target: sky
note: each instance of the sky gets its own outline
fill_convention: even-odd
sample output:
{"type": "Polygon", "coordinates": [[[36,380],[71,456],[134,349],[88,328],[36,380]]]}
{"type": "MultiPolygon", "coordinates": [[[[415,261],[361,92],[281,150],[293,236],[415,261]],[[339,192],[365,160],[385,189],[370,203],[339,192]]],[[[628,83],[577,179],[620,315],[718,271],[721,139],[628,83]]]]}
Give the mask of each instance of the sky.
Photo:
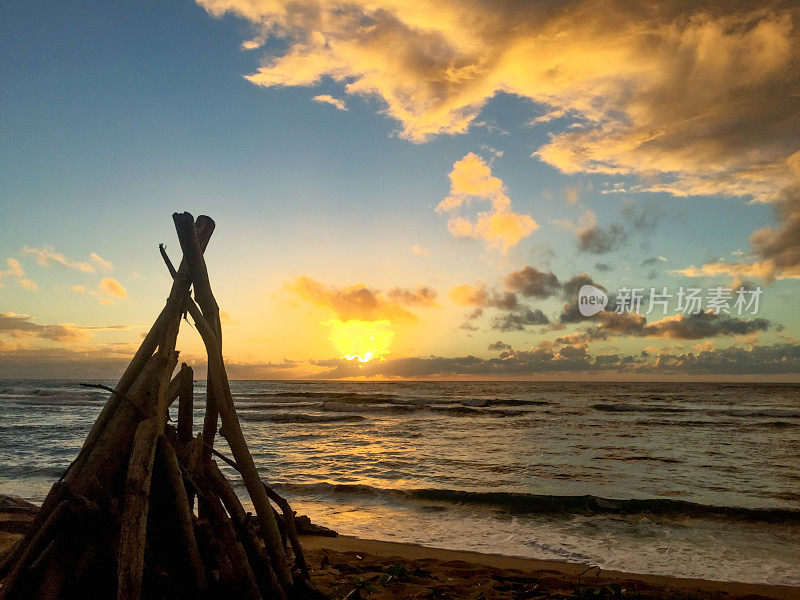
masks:
{"type": "MultiPolygon", "coordinates": [[[[226,363],[232,379],[478,379],[799,381],[800,344],[800,8],[793,2],[479,1],[399,2],[395,0],[199,0],[193,2],[0,2],[0,378],[116,378],[163,306],[171,282],[157,248],[163,242],[175,263],[181,259],[171,217],[175,210],[210,215],[217,224],[205,257],[222,315],[226,363]],[[588,315],[590,296],[606,303],[588,315]]],[[[178,339],[182,358],[204,376],[203,344],[189,322],[178,339]]]]}

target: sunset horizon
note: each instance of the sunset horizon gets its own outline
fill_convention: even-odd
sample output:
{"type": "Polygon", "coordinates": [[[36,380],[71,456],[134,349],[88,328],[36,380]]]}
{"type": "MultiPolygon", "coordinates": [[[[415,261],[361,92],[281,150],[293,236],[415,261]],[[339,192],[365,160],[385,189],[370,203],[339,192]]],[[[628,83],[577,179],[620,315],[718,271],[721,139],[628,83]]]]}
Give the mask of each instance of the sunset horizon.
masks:
{"type": "Polygon", "coordinates": [[[521,600],[685,600],[800,599],[800,13],[799,0],[211,0],[108,2],[0,1],[0,600],[521,600]]]}

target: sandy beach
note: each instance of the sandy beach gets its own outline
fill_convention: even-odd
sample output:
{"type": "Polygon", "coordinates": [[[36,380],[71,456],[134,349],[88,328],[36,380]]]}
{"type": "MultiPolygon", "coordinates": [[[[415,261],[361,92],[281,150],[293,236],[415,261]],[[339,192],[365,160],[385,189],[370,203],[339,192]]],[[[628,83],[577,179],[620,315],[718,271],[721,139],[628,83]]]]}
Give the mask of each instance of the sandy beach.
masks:
{"type": "MultiPolygon", "coordinates": [[[[679,599],[754,599],[763,598],[786,600],[800,598],[800,587],[752,584],[639,574],[599,569],[576,563],[538,560],[493,554],[441,549],[412,544],[380,541],[340,535],[335,537],[305,535],[301,537],[315,586],[332,598],[367,599],[421,598],[442,600],[461,598],[479,599],[560,598],[616,598],[635,597],[679,599]]],[[[34,505],[3,495],[0,499],[0,556],[22,537],[37,509],[34,505]]]]}

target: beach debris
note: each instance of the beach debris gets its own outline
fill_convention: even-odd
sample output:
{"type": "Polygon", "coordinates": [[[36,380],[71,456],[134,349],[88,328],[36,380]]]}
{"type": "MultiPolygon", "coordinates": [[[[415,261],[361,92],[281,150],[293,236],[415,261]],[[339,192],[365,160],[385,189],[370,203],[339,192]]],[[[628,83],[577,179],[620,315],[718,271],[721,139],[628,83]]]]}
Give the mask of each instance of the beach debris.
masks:
{"type": "Polygon", "coordinates": [[[293,511],[287,502],[260,478],[242,431],[231,394],[223,357],[220,312],[210,285],[204,254],[215,226],[210,217],[175,212],[173,219],[183,257],[176,270],[162,244],[159,249],[173,280],[165,306],[107,400],[77,456],[50,491],[23,539],[0,562],[0,600],[39,598],[111,598],[137,600],[141,598],[307,599],[326,598],[312,586],[293,511]],[[185,363],[178,368],[177,335],[183,318],[190,319],[205,345],[208,363],[207,394],[202,432],[194,436],[193,370],[185,363]],[[256,514],[248,514],[216,460],[239,472],[256,514]],[[233,457],[228,458],[213,446],[220,421],[233,457]],[[170,424],[169,407],[178,402],[178,423],[170,424]]]}

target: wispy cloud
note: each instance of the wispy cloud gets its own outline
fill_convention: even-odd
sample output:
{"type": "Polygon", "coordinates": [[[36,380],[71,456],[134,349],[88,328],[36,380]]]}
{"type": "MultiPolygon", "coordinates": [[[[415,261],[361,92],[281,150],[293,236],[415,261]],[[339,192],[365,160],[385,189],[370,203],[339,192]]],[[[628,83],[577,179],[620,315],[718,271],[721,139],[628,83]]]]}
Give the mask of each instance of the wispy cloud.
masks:
{"type": "Polygon", "coordinates": [[[312,97],[312,99],[316,102],[330,105],[341,111],[348,111],[347,107],[344,101],[340,99],[327,94],[323,94],[312,97]]]}
{"type": "Polygon", "coordinates": [[[411,247],[411,252],[416,255],[422,256],[426,258],[430,257],[430,250],[416,244],[411,247]]]}
{"type": "Polygon", "coordinates": [[[106,260],[94,252],[90,253],[89,261],[79,261],[72,259],[61,253],[56,252],[52,247],[31,247],[26,245],[22,249],[22,253],[33,256],[38,264],[44,267],[50,266],[54,264],[67,268],[77,270],[84,273],[93,273],[98,270],[105,271],[111,271],[114,267],[112,263],[106,260]]]}
{"type": "Polygon", "coordinates": [[[25,277],[25,272],[18,260],[14,258],[8,258],[7,261],[8,269],[4,270],[0,270],[0,287],[3,287],[2,279],[5,277],[14,277],[18,285],[29,291],[37,291],[39,288],[37,283],[28,278],[25,277]]]}

